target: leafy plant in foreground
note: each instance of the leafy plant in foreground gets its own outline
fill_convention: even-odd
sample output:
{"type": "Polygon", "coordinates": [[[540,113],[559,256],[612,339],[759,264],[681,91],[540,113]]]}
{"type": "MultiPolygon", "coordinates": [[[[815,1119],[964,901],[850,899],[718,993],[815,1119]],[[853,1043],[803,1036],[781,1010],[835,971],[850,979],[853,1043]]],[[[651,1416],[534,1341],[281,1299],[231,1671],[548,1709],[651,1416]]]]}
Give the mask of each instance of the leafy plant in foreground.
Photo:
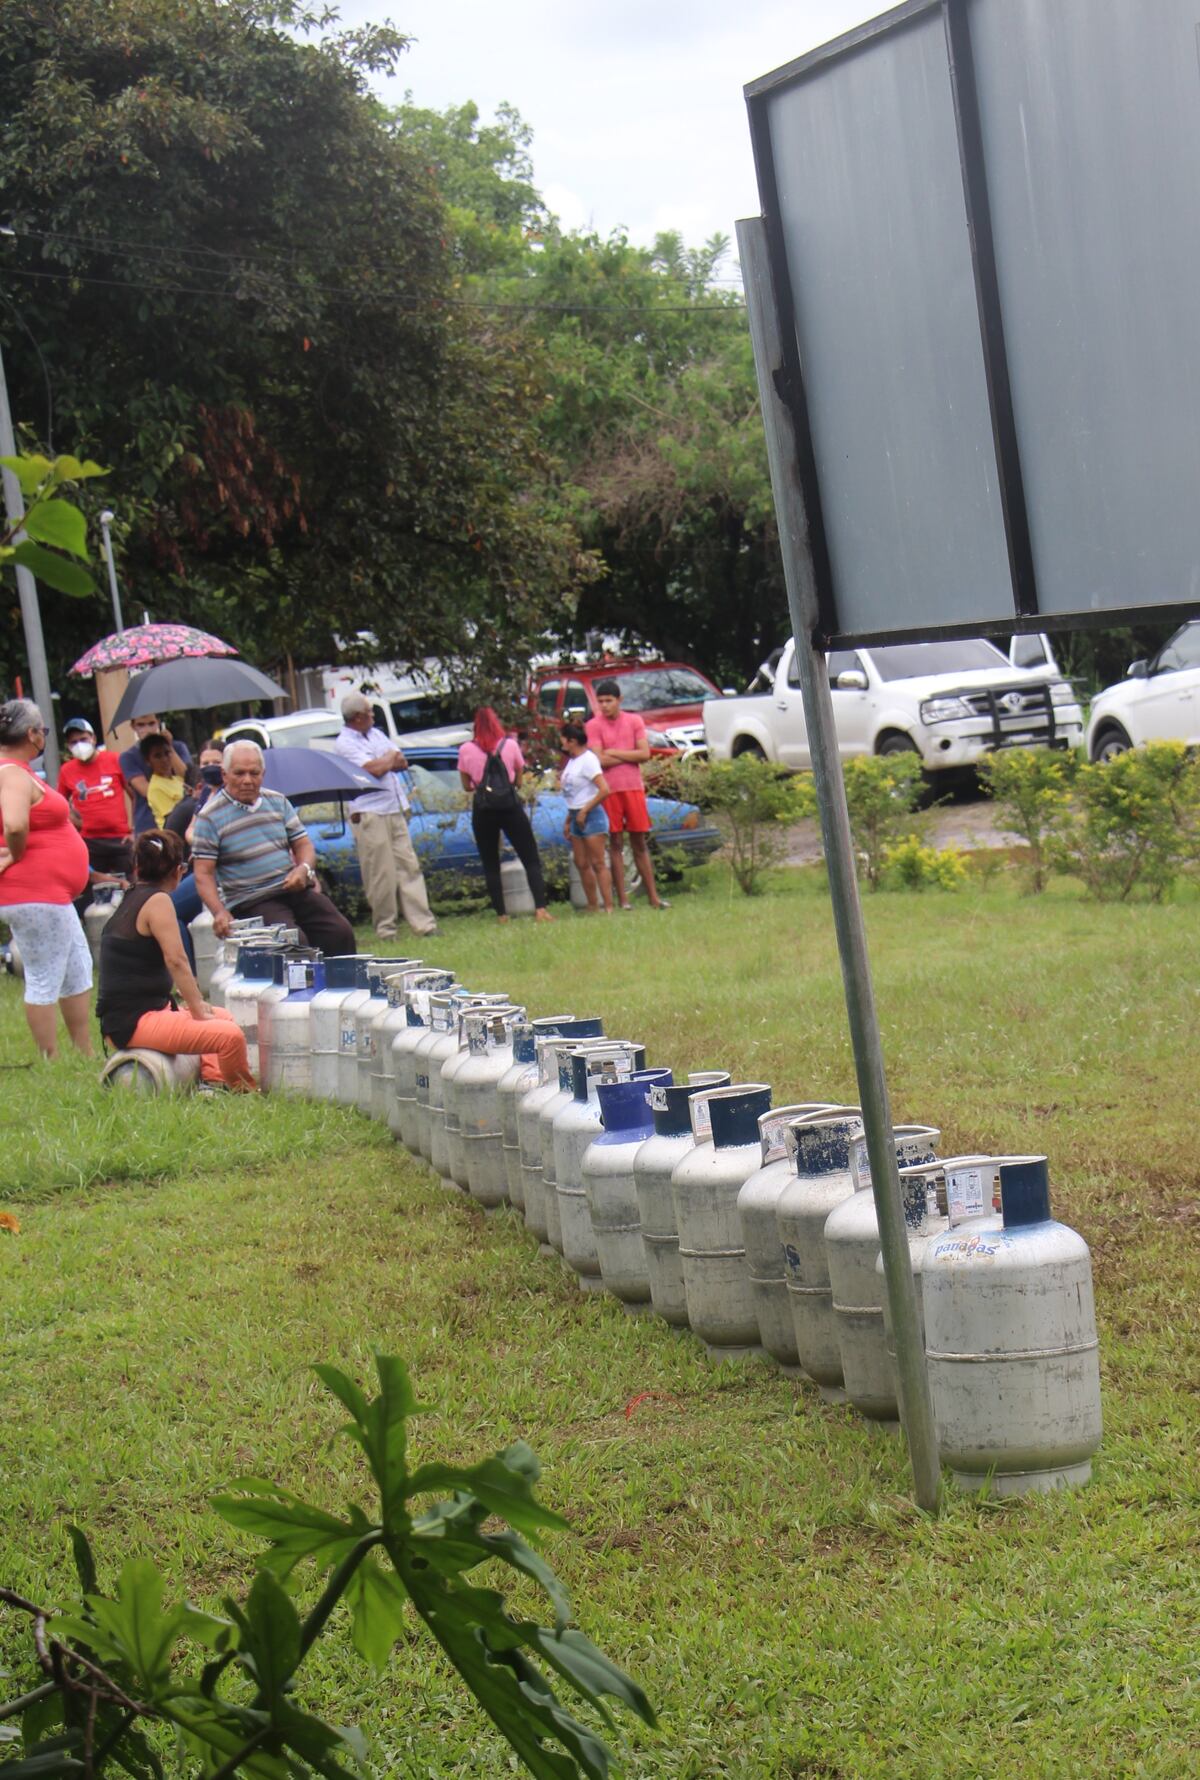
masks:
{"type": "Polygon", "coordinates": [[[992,754],[978,767],[979,778],[995,801],[1009,827],[1027,844],[1028,852],[1023,874],[1030,893],[1041,893],[1046,887],[1054,841],[1070,814],[1070,786],[1078,763],[1072,755],[1041,748],[1001,750],[992,754]]]}
{"type": "Polygon", "coordinates": [[[655,789],[664,794],[682,797],[715,814],[726,836],[726,855],[734,878],[745,895],[757,895],[765,888],[765,873],[785,852],[787,825],[814,815],[816,806],[811,777],[791,772],[752,753],[744,753],[729,761],[685,760],[656,779],[655,789]]]}
{"type": "Polygon", "coordinates": [[[906,752],[896,754],[855,756],[842,763],[850,826],[862,876],[872,890],[879,889],[889,849],[899,844],[912,828],[914,811],[923,786],[921,762],[917,754],[906,752]]]}
{"type": "Polygon", "coordinates": [[[141,1720],[172,1727],[194,1772],[209,1780],[227,1780],[239,1770],[253,1780],[351,1780],[365,1753],[359,1733],[330,1725],[302,1708],[296,1697],[298,1671],[340,1601],[346,1600],[355,1650],[378,1670],[385,1666],[412,1606],[530,1773],[548,1780],[604,1779],[611,1759],[604,1742],[561,1703],[544,1671],[557,1675],[613,1728],[603,1697],[618,1698],[650,1726],[656,1719],[644,1692],[569,1623],[569,1603],[551,1568],[527,1540],[564,1522],[534,1498],[538,1461],[523,1441],[470,1468],[436,1463],[409,1469],[406,1423],[419,1409],[406,1368],[398,1358],[376,1355],[380,1393],[370,1401],[352,1378],[328,1365],[314,1370],[352,1418],[340,1430],[362,1450],[379,1497],[374,1519],[352,1504],[340,1518],[261,1478],[244,1478],[212,1504],[228,1523],[267,1542],[245,1603],[226,1598],[224,1618],[164,1602],[164,1578],[147,1558],[125,1563],[112,1596],[99,1592],[92,1553],[82,1532],[70,1530],[82,1597],[74,1611],[56,1615],[3,1588],[0,1600],[31,1616],[40,1682],[0,1708],[0,1740],[20,1745],[20,1756],[0,1764],[4,1780],[96,1779],[113,1764],[135,1780],[163,1780],[163,1762],[141,1720]],[[489,1560],[504,1564],[541,1587],[553,1607],[552,1627],[512,1614],[501,1594],[472,1580],[472,1572],[489,1560]],[[315,1604],[302,1619],[291,1598],[308,1563],[326,1581],[315,1604]]]}

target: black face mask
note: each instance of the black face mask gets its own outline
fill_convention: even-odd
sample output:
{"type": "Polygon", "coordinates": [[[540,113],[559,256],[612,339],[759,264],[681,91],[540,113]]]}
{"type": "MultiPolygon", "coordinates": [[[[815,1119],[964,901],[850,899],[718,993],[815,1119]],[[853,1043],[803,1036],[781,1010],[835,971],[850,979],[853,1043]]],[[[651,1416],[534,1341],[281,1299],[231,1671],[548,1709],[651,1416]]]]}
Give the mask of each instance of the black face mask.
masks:
{"type": "Polygon", "coordinates": [[[201,781],[214,788],[220,788],[223,783],[223,769],[217,765],[210,765],[199,768],[201,781]]]}

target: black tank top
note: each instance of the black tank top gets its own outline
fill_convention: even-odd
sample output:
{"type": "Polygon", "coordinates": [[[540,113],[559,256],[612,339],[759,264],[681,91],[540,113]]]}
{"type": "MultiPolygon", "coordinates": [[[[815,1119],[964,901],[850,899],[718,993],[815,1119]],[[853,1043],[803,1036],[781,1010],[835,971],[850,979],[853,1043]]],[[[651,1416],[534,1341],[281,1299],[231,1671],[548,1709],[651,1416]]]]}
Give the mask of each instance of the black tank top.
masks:
{"type": "Polygon", "coordinates": [[[151,935],[143,936],[136,931],[136,917],[151,896],[161,893],[157,885],[138,886],[128,892],[103,929],[100,946],[100,983],[96,1011],[103,1036],[121,1048],[127,1046],[142,1014],[170,1006],[173,981],[157,940],[151,935]]]}

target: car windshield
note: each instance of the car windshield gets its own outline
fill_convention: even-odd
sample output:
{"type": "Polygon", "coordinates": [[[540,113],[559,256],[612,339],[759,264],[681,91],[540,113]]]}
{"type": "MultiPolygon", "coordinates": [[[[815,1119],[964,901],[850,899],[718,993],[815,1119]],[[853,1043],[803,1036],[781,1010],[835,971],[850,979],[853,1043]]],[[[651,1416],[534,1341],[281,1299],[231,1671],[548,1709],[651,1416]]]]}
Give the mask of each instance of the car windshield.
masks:
{"type": "Polygon", "coordinates": [[[323,715],[305,721],[289,722],[268,728],[266,732],[270,742],[277,746],[301,747],[306,746],[319,739],[327,739],[338,733],[337,721],[323,715]]]}
{"type": "Polygon", "coordinates": [[[885,682],[936,674],[948,674],[979,670],[997,670],[1012,671],[1008,659],[987,640],[974,638],[934,642],[924,642],[873,648],[868,652],[880,676],[885,682]]]}
{"type": "Polygon", "coordinates": [[[717,695],[714,688],[697,673],[682,667],[642,669],[613,675],[620,687],[622,710],[634,712],[698,704],[717,695]]]}
{"type": "Polygon", "coordinates": [[[465,798],[455,762],[447,760],[424,763],[410,761],[409,770],[411,780],[413,804],[424,811],[455,811],[464,808],[465,798]]]}

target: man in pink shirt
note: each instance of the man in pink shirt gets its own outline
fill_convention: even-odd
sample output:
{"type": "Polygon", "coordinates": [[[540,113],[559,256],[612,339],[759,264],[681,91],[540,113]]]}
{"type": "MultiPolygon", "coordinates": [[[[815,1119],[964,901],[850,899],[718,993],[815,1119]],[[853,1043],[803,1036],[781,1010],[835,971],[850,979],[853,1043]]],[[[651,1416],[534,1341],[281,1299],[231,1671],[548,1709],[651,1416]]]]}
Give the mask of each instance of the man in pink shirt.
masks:
{"type": "Polygon", "coordinates": [[[589,746],[598,756],[610,793],[604,807],[610,823],[610,859],[613,889],[621,909],[630,908],[624,878],[624,837],[628,833],[635,863],[652,908],[663,909],[669,906],[657,890],[647,838],[652,826],[643,785],[641,763],[651,757],[644,723],[637,714],[622,712],[620,683],[610,678],[598,682],[594,688],[601,715],[589,719],[586,727],[589,746]]]}

